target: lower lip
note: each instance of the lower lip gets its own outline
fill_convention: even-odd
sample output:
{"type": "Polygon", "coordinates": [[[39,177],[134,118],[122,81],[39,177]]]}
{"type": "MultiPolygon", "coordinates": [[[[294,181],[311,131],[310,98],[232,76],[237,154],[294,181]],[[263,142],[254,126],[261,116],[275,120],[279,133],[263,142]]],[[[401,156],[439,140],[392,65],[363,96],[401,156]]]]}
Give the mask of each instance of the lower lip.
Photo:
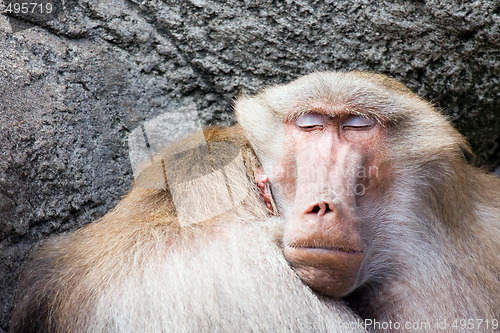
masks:
{"type": "Polygon", "coordinates": [[[293,247],[285,247],[284,252],[285,257],[293,267],[306,267],[309,269],[314,268],[329,272],[343,270],[351,268],[358,270],[364,258],[363,252],[359,251],[354,251],[348,252],[330,248],[315,248],[293,247]]]}

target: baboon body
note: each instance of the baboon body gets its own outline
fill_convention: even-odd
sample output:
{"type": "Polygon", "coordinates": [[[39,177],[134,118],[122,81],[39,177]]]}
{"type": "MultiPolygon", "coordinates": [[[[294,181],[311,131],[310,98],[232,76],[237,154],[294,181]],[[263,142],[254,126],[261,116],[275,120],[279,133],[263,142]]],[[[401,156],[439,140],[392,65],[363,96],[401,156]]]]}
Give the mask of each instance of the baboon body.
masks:
{"type": "Polygon", "coordinates": [[[194,147],[187,138],[145,166],[130,193],[105,217],[73,234],[50,240],[36,252],[21,284],[11,326],[13,332],[46,331],[54,332],[203,331],[363,331],[355,323],[365,319],[369,331],[497,331],[500,314],[500,180],[467,164],[465,156],[471,152],[464,138],[430,105],[400,83],[383,75],[356,72],[348,73],[314,73],[285,85],[268,88],[253,97],[243,96],[234,104],[239,126],[205,131],[208,148],[182,151],[182,146],[194,147]],[[200,199],[203,193],[210,193],[210,200],[200,199]],[[222,168],[217,177],[206,176],[222,168]],[[229,210],[219,203],[227,199],[229,210]],[[227,193],[224,200],[217,193],[227,193]]]}
{"type": "MultiPolygon", "coordinates": [[[[146,189],[136,184],[127,196],[109,213],[100,220],[74,233],[48,240],[35,254],[18,289],[18,297],[11,324],[11,332],[308,332],[363,332],[356,325],[359,318],[341,302],[318,297],[294,273],[284,258],[280,247],[283,222],[280,218],[270,216],[251,178],[247,182],[238,184],[247,194],[244,201],[221,215],[206,221],[183,225],[179,224],[170,191],[165,188],[146,189]]],[[[146,167],[138,183],[155,186],[165,181],[164,175],[158,167],[166,162],[176,164],[170,169],[182,179],[198,176],[205,165],[199,163],[205,156],[195,150],[171,159],[162,154],[146,167]]],[[[215,147],[220,143],[229,143],[239,148],[251,176],[257,162],[238,127],[205,130],[207,142],[215,147]]],[[[209,179],[196,178],[198,189],[203,192],[205,186],[225,188],[227,184],[215,184],[209,179]]],[[[220,161],[224,161],[226,149],[214,149],[220,161]]],[[[211,209],[211,202],[200,202],[207,210],[211,209]]],[[[181,144],[189,146],[189,138],[181,144]]]]}

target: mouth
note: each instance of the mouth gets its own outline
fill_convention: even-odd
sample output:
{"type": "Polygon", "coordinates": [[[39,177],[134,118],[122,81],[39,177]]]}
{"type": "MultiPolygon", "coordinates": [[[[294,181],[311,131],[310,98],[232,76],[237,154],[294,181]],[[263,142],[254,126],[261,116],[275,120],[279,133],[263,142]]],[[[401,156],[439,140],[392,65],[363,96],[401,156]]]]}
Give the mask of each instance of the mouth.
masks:
{"type": "Polygon", "coordinates": [[[354,288],[359,271],[364,258],[364,251],[356,246],[349,244],[338,244],[325,243],[321,244],[289,244],[284,247],[284,256],[304,283],[322,294],[334,297],[342,297],[346,295],[354,288]]]}
{"type": "Polygon", "coordinates": [[[318,257],[316,258],[331,256],[362,256],[364,253],[364,251],[360,249],[344,244],[339,245],[327,244],[287,244],[285,247],[287,253],[291,255],[293,252],[293,256],[304,257],[318,257]]]}
{"type": "Polygon", "coordinates": [[[338,252],[348,254],[363,254],[363,251],[358,250],[347,247],[319,247],[305,246],[301,246],[299,247],[293,247],[294,249],[299,250],[309,251],[321,253],[336,252],[338,252]]]}
{"type": "Polygon", "coordinates": [[[286,245],[287,248],[309,251],[328,252],[339,252],[357,254],[361,254],[364,252],[363,250],[353,246],[350,244],[335,244],[315,242],[303,242],[305,243],[289,241],[286,245]]]}

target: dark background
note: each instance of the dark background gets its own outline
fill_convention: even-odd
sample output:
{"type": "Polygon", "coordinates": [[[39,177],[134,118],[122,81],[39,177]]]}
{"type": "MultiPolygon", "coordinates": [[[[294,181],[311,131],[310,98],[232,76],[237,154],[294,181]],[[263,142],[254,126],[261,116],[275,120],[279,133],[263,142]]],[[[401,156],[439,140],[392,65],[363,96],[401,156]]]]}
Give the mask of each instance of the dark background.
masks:
{"type": "MultiPolygon", "coordinates": [[[[232,123],[231,102],[241,91],[254,92],[263,87],[288,81],[301,75],[320,70],[370,70],[393,76],[439,107],[468,139],[476,155],[473,163],[491,171],[500,165],[500,6],[499,0],[471,1],[389,1],[367,0],[341,1],[215,1],[205,0],[177,1],[79,0],[60,3],[53,16],[0,16],[0,327],[7,328],[19,272],[31,248],[41,240],[53,234],[71,230],[101,216],[114,205],[130,186],[132,175],[128,154],[127,135],[142,123],[164,113],[195,105],[203,124],[232,123]]],[[[170,124],[174,130],[183,124],[170,124]]]]}

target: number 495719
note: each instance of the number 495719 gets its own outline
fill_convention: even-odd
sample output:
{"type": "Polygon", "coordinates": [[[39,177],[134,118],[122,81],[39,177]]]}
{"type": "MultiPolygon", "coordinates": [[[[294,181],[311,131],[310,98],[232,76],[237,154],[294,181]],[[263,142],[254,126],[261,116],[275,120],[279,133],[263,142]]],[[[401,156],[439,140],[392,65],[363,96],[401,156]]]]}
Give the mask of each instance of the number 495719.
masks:
{"type": "Polygon", "coordinates": [[[36,14],[49,14],[53,11],[53,7],[51,3],[22,2],[14,2],[16,3],[11,2],[7,4],[3,1],[1,1],[0,6],[2,13],[13,14],[29,14],[27,13],[36,14]]]}

